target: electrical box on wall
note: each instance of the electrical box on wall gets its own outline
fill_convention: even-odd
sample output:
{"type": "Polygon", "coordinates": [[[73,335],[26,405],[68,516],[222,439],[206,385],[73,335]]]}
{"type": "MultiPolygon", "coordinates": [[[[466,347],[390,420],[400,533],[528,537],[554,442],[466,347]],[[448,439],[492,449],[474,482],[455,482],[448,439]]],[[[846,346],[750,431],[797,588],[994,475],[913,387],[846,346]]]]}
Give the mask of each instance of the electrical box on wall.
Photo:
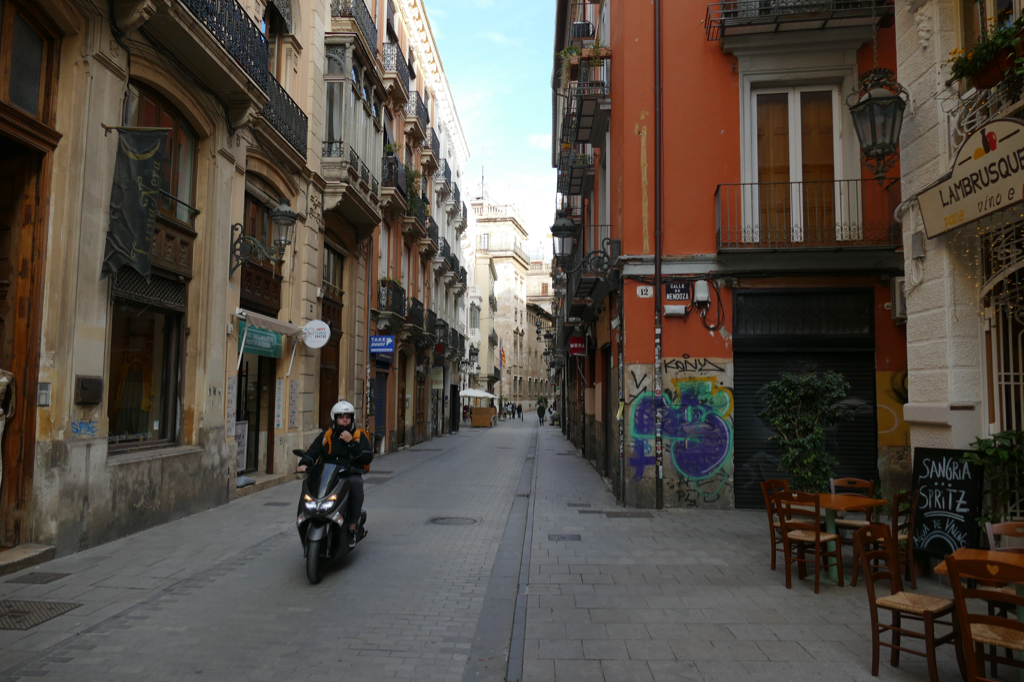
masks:
{"type": "Polygon", "coordinates": [[[905,277],[894,277],[891,281],[891,305],[890,310],[893,319],[899,322],[905,322],[907,319],[907,315],[905,291],[905,277]]]}
{"type": "Polygon", "coordinates": [[[82,405],[98,405],[102,402],[103,396],[103,378],[98,376],[87,376],[77,375],[75,379],[75,404],[82,405]]]}

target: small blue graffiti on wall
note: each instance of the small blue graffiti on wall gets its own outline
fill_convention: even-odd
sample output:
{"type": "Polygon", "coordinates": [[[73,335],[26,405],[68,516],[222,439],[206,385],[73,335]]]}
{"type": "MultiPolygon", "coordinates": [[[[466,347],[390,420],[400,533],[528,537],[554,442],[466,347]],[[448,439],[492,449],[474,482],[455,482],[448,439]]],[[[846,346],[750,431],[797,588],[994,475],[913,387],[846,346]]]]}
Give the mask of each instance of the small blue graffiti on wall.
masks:
{"type": "Polygon", "coordinates": [[[634,481],[638,482],[642,480],[644,475],[645,467],[649,465],[653,466],[656,462],[651,444],[647,441],[637,437],[633,442],[633,448],[634,454],[629,461],[630,466],[634,467],[634,481]]]}
{"type": "Polygon", "coordinates": [[[80,436],[89,437],[93,437],[97,435],[98,431],[98,422],[95,420],[76,420],[71,423],[71,431],[73,435],[72,440],[80,436]]]}

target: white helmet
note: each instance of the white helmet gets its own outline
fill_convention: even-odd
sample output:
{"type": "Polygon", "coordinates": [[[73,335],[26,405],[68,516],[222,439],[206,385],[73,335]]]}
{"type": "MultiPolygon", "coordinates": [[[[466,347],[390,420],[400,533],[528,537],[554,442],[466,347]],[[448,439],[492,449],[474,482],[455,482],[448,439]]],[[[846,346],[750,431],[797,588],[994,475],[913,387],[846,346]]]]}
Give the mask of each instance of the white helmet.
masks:
{"type": "Polygon", "coordinates": [[[351,415],[354,424],[356,410],[352,404],[346,401],[339,401],[331,408],[331,417],[332,423],[336,422],[338,415],[346,414],[351,415]]]}

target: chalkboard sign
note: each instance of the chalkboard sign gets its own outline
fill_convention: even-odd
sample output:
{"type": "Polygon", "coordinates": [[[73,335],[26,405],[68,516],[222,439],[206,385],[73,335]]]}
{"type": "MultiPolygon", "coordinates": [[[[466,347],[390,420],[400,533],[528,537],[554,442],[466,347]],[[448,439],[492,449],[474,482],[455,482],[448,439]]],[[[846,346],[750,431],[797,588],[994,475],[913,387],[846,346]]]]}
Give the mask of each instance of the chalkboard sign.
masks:
{"type": "Polygon", "coordinates": [[[943,557],[962,547],[978,548],[980,536],[979,520],[982,506],[983,474],[981,467],[966,463],[963,450],[914,448],[913,488],[920,491],[914,531],[915,549],[937,557],[943,557]]]}

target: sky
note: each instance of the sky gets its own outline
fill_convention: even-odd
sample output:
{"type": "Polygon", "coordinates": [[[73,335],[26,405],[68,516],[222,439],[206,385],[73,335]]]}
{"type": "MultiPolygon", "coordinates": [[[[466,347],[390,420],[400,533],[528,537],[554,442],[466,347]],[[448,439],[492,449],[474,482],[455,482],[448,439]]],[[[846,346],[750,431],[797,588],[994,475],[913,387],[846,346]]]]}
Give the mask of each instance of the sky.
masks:
{"type": "Polygon", "coordinates": [[[539,249],[550,256],[551,244],[549,228],[554,218],[556,174],[551,165],[551,75],[556,0],[425,0],[427,12],[471,156],[464,168],[460,191],[465,201],[479,195],[482,168],[488,194],[500,202],[516,202],[524,216],[532,240],[527,250],[532,254],[539,249]]]}

